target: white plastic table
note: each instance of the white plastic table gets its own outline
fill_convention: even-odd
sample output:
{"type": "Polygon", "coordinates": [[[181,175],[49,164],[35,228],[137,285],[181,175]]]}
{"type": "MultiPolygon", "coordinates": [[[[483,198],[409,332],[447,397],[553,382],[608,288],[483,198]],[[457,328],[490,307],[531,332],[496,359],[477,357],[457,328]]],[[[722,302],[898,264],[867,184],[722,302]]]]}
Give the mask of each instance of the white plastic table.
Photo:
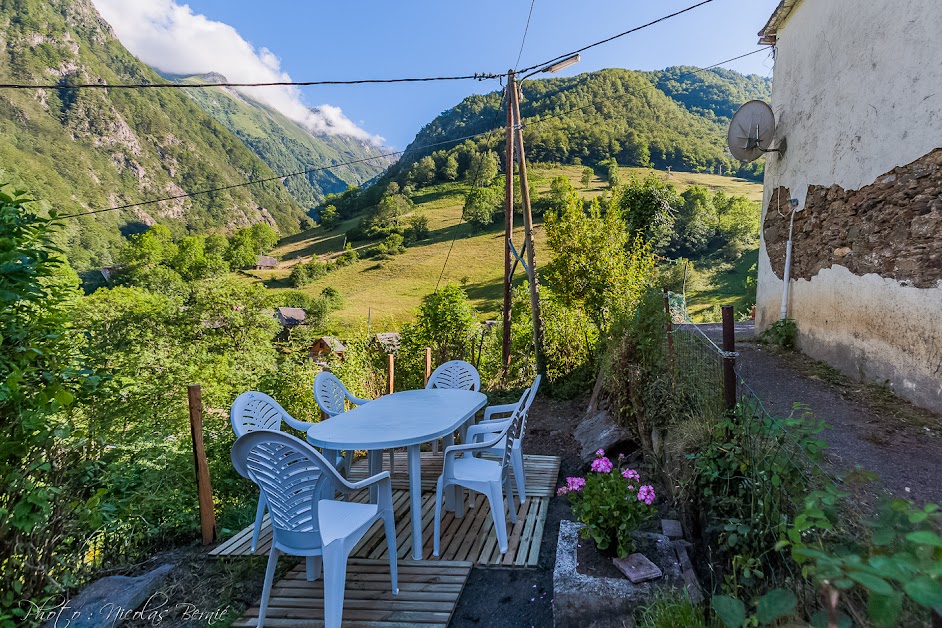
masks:
{"type": "Polygon", "coordinates": [[[378,472],[383,450],[404,447],[408,448],[408,460],[413,538],[413,559],[422,560],[421,490],[420,444],[442,438],[453,443],[453,433],[474,417],[477,411],[486,405],[487,399],[483,393],[465,390],[443,389],[424,389],[399,392],[384,396],[312,426],[307,433],[307,439],[312,444],[323,448],[325,457],[332,461],[337,450],[367,450],[369,454],[370,474],[378,472]]]}

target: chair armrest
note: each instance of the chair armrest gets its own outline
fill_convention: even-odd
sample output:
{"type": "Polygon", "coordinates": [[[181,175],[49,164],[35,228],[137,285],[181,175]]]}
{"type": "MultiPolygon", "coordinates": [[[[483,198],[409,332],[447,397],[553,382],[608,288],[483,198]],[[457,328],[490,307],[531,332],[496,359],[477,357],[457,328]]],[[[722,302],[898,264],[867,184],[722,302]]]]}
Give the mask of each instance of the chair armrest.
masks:
{"type": "Polygon", "coordinates": [[[468,443],[474,443],[476,438],[500,432],[511,424],[512,419],[505,419],[503,420],[496,420],[484,421],[468,428],[466,436],[468,443]]]}
{"type": "Polygon", "coordinates": [[[294,429],[298,430],[302,432],[306,435],[307,431],[315,424],[313,423],[305,422],[296,419],[285,412],[282,416],[284,422],[294,429]]]}
{"type": "Polygon", "coordinates": [[[383,471],[375,475],[356,482],[351,482],[339,475],[341,484],[344,488],[344,492],[347,492],[369,487],[371,484],[382,483],[384,479],[389,483],[391,483],[389,471],[383,471]]]}
{"type": "Polygon", "coordinates": [[[508,430],[505,427],[492,438],[482,443],[469,443],[457,445],[453,445],[445,448],[443,464],[443,475],[447,477],[452,476],[452,468],[456,457],[469,453],[473,456],[473,453],[477,451],[484,451],[498,444],[508,430]]]}
{"type": "Polygon", "coordinates": [[[363,405],[373,400],[368,399],[364,399],[356,397],[348,392],[347,397],[354,405],[358,406],[363,405]]]}
{"type": "Polygon", "coordinates": [[[484,410],[484,421],[489,421],[494,414],[512,414],[517,408],[519,404],[511,403],[513,404],[508,404],[489,406],[484,410]]]}

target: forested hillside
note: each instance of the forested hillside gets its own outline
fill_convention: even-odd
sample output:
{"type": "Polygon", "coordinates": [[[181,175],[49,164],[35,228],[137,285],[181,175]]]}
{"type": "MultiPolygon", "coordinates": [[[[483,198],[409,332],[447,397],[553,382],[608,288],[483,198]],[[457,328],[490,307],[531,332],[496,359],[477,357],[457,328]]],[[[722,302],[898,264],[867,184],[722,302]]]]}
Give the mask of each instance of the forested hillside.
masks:
{"type": "MultiPolygon", "coordinates": [[[[61,214],[71,214],[240,183],[247,179],[274,176],[271,168],[178,90],[102,90],[38,90],[0,90],[0,179],[28,189],[61,214]]],[[[0,38],[5,43],[0,58],[0,81],[14,83],[139,83],[165,80],[128,52],[116,38],[88,0],[0,0],[0,38]]],[[[283,234],[296,232],[305,213],[280,182],[274,182],[65,221],[57,236],[77,270],[111,264],[124,236],[159,221],[176,234],[225,230],[267,220],[283,234]]]]}
{"type": "MultiPolygon", "coordinates": [[[[621,69],[608,69],[567,78],[525,81],[522,86],[521,114],[526,124],[524,135],[528,158],[538,162],[580,163],[596,165],[613,158],[620,164],[632,166],[650,166],[698,172],[730,172],[754,178],[761,177],[761,163],[743,165],[726,155],[726,120],[741,102],[753,98],[768,97],[769,83],[764,79],[723,70],[703,72],[690,76],[688,68],[670,68],[661,72],[639,72],[621,69]]],[[[400,165],[407,166],[427,153],[421,146],[487,131],[502,124],[501,93],[470,96],[425,126],[411,145],[416,148],[400,165]]],[[[495,148],[502,139],[496,134],[477,144],[490,142],[495,148]]]]}
{"type": "MultiPolygon", "coordinates": [[[[196,89],[186,90],[187,95],[203,110],[233,133],[276,172],[295,172],[317,167],[368,159],[391,150],[348,136],[323,134],[313,135],[279,112],[231,89],[221,87],[217,89],[196,89]]],[[[288,178],[283,183],[296,201],[303,207],[315,207],[327,194],[344,192],[349,186],[358,186],[378,176],[395,159],[389,158],[377,158],[336,168],[288,178]]],[[[225,78],[218,74],[208,74],[180,79],[183,83],[221,81],[225,78]]]]}

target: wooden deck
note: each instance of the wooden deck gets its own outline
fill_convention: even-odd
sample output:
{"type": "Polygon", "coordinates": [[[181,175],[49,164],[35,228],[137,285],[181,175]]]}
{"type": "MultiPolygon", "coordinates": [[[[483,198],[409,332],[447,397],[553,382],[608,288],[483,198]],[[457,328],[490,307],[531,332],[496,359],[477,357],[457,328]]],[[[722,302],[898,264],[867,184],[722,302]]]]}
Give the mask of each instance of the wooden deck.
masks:
{"type": "MultiPolygon", "coordinates": [[[[425,626],[447,626],[471,569],[471,562],[439,562],[434,564],[423,562],[399,561],[399,595],[392,596],[388,561],[350,558],[348,562],[344,602],[343,625],[386,627],[425,626]]],[[[265,626],[272,628],[297,628],[320,627],[324,625],[323,580],[306,581],[303,561],[273,586],[265,626]]],[[[234,628],[247,628],[257,626],[258,606],[253,606],[239,619],[230,625],[234,628]]]]}
{"type": "MultiPolygon", "coordinates": [[[[440,558],[432,557],[434,502],[434,483],[440,471],[432,471],[441,468],[441,455],[422,453],[423,491],[422,509],[424,561],[470,561],[482,567],[536,567],[550,496],[554,494],[561,459],[553,456],[524,456],[527,481],[527,504],[519,504],[515,498],[518,520],[515,525],[508,524],[508,553],[500,555],[487,499],[483,495],[475,494],[475,508],[465,507],[465,515],[457,520],[451,512],[442,513],[442,554],[440,558]]],[[[397,527],[397,553],[401,561],[411,558],[411,541],[412,531],[407,483],[404,477],[405,461],[403,455],[401,466],[398,459],[393,485],[393,498],[397,527]]],[[[252,529],[251,525],[210,551],[212,556],[250,556],[252,529]]],[[[377,523],[351,555],[362,558],[379,559],[386,555],[386,547],[381,525],[377,523]]],[[[267,514],[262,525],[258,546],[254,555],[267,555],[271,545],[271,530],[267,514]]],[[[365,461],[358,461],[350,473],[354,479],[365,476],[365,461]]],[[[369,492],[362,491],[350,496],[353,501],[366,502],[369,492]]]]}

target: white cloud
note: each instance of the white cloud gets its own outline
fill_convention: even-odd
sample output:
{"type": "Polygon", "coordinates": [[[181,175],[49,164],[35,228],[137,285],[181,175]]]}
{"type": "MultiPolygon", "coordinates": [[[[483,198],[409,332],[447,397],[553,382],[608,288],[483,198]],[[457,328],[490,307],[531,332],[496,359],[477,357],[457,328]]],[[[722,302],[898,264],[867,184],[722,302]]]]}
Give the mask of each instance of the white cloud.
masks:
{"type": "MultiPolygon", "coordinates": [[[[231,26],[194,13],[188,5],[179,5],[173,0],[92,0],[103,17],[113,28],[121,43],[144,62],[162,72],[183,75],[219,72],[231,82],[270,82],[291,81],[290,76],[280,68],[280,61],[274,53],[266,48],[256,49],[231,26]]],[[[271,106],[312,132],[348,136],[381,144],[382,138],[368,133],[345,116],[340,108],[326,104],[311,109],[303,103],[300,91],[294,87],[237,88],[245,95],[271,106]]]]}

